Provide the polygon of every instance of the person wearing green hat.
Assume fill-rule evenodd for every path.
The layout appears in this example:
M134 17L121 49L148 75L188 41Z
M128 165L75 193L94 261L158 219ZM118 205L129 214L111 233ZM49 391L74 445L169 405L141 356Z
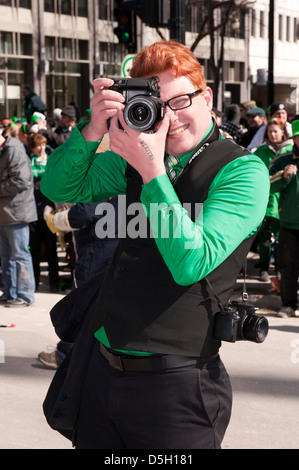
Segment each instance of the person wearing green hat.
M91 110L92 109L88 108L84 111L84 113L82 117L79 122L82 123L80 122L90 121L91 117Z
M299 316L297 291L298 287L297 283L299 263L298 257L299 251L299 175L298 171L299 165L299 115L296 115L292 123L293 147L292 152L284 154L273 161L269 168L271 187L271 193L280 191L280 225L278 251L278 268L281 275L280 288L282 306L276 316L283 318Z

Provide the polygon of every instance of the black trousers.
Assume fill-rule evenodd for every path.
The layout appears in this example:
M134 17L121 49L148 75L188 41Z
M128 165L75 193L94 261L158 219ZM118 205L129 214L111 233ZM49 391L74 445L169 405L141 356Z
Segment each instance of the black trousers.
M281 276L280 287L282 305L292 307L295 311L298 307L298 295L297 297L298 281L299 255L299 230L289 229L282 227L281 226L279 234L278 255L278 265Z
M46 260L48 264L49 280L50 287L58 288L59 284L59 268L56 241L56 234L53 234L48 228L44 219L39 219L35 222L30 223L30 250L32 257L34 273L37 288L40 282L40 273L41 251L42 244L45 244L45 252Z
M101 354L98 343L96 343L91 357L84 387L74 443L77 449L219 449L230 419L232 399L230 379L219 356L201 368L197 366L189 366L161 371L139 372L119 372L112 368Z

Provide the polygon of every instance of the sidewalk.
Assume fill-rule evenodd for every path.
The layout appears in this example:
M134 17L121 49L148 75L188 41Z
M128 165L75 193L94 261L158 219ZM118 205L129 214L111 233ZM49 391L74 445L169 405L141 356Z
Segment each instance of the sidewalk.
M221 356L230 374L234 396L233 408L231 421L223 442L222 449L292 449L299 448L299 399L299 318L281 319L274 316L280 306L280 296L269 294L270 284L258 282L258 270L253 266L257 261L254 255L249 254L247 287L249 302L260 308L258 312L267 316L270 326L269 335L263 344L257 344L246 341L240 341L236 343L222 343ZM47 425L42 410L42 404L51 380L55 371L44 368L37 358L38 353L42 351L51 352L51 348L55 348L58 339L50 321L49 312L51 308L64 294L49 294L46 283L36 295L36 306L16 309L0 307L0 325L8 325L0 328L0 449L72 449L71 443ZM243 284L241 277L237 283L232 298L240 301ZM11 323L16 326L10 328Z

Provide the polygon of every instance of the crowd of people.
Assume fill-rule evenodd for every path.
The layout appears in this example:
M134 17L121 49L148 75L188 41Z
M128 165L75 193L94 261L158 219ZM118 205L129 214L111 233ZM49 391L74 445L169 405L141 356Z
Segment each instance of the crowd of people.
M34 195L37 218L28 222L29 230L29 245L33 265L30 283L31 287L30 294L26 295L8 287L3 286L4 291L0 302L6 306L24 306L34 302L33 290L37 291L40 283L40 263L44 260L48 263L50 292L59 292L59 266L56 246L58 237L62 247L68 247L67 259L73 276L77 257L73 247L73 235L69 236L74 230L70 227L62 232L58 229L50 230L44 216L45 206L52 207L53 212L62 210L40 192L40 182L49 156L53 150L64 143L78 123L89 120L91 116L91 109L86 109L81 118L77 107L72 103L62 109L58 108L54 109L50 120L47 116L46 106L27 84L22 89L24 100L22 118L13 117L1 120L0 131L6 142L8 138L17 138L22 144L31 164L34 184ZM253 100L240 104L231 104L226 107L225 114L213 107L212 114L219 127L222 137L231 139L260 157L270 170L278 157L284 153L291 154L296 147L293 141L292 120L297 121L298 115L289 120L286 107L283 103L275 102L266 110L260 107ZM284 280L284 272L278 260L279 234L281 226L280 217L280 205L282 189L276 193L271 192L265 218L252 249L259 254L260 281L270 282L269 267L273 263L276 275L281 282L281 274ZM294 299L290 302L282 297L283 309L277 314L285 317L285 306L288 313L295 314L298 306ZM2 285L8 274L3 272L8 258L3 253L2 268ZM12 226L20 221L12 219ZM6 226L5 218L2 225ZM10 276L16 277L17 273Z
M299 227L297 220L297 180L296 175L298 167L298 131L299 115L295 115L289 120L286 106L280 102L275 102L266 110L257 106L254 100L240 105L234 104L227 107L226 116L220 127L223 136L232 139L241 146L248 148L251 152L260 157L269 170L271 187L267 210L253 249L260 255L258 264L260 275L259 279L263 282L270 282L269 267L273 262L274 270L274 276L279 282L276 291L280 291L282 306L276 315L282 318L299 315L297 295L298 261L297 231ZM284 241L291 231L293 237L291 241Z
M155 132L136 134L123 119L123 95L108 89L112 80L102 78L95 81L91 109L86 110L81 120L74 102L55 110L50 121L45 105L29 86L23 86L24 117L3 120L0 138L0 251L3 291L0 302L4 307L23 307L32 305L41 281L40 266L42 258L48 262L49 292L60 292L57 241L64 247L70 233L74 252L72 293L100 275L101 282L93 316L87 318L82 333L76 341L59 341L53 354L41 353L38 358L46 365L57 369L66 357L71 357L69 377L75 374L83 388L77 387L75 392L80 403L76 416L68 416L67 427L77 448L124 448L128 446L156 446L157 442L165 448L176 448L180 445L208 448L219 447L230 418L231 392L227 373L219 357L219 339L212 334L212 320L222 302L226 303L232 288L254 243L259 256L260 282L269 282L269 267L272 262L280 283L282 306L277 315L284 318L299 315L297 298L299 223L297 177L299 154L299 115L289 120L285 104L275 102L266 110L253 101L226 106L225 116L213 107L212 92L206 83L198 62L186 48L171 41L161 41L138 53L131 72L134 77L158 76L166 111ZM146 209L154 236L118 238L118 197L126 193L127 208L140 200ZM108 388L115 385L115 374L110 374L106 366L123 373L122 390L117 391L124 406L118 422L125 430L125 437L109 426ZM150 214L154 204L166 202L162 218L168 218L167 210L172 207L175 219L184 227L183 236L166 239ZM116 229L116 237L103 239L96 236L96 222L105 215L95 207L108 202L115 207L113 225ZM182 207L183 202L204 203L204 223L195 221ZM211 388L218 391L207 410L204 405ZM143 372L142 380L131 384L131 373ZM164 381L155 383L154 371L164 372ZM167 400L154 400L155 407L146 407L156 394ZM74 370L82 350L81 369ZM171 165L169 174L164 161L164 153ZM228 218L237 229L232 232L227 223ZM110 121L108 146L104 144L108 134L108 117ZM198 379L202 394L198 405ZM63 425L52 415L56 428ZM184 312L189 318L182 326ZM176 374L166 374L170 370L177 370ZM191 241L193 249L185 249ZM185 418L192 412L192 420ZM179 421L172 426L174 417Z

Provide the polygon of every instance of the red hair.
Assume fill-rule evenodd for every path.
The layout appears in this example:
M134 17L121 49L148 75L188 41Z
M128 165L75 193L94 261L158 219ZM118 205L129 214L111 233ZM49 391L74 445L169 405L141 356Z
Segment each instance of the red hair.
M176 77L187 76L196 88L201 88L205 90L207 86L202 70L202 67L192 52L185 46L175 41L172 40L168 41L159 41L151 45L146 47L137 54L133 61L133 65L130 71L130 75L132 78L139 77L148 77L156 75L163 72L171 70Z

